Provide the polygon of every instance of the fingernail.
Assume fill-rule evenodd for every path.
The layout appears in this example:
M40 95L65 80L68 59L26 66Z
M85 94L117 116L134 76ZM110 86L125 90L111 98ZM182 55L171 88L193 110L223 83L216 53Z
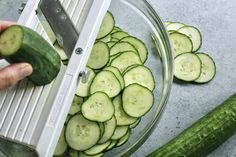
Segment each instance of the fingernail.
M22 79L30 75L33 71L32 66L31 65L26 63L22 63L22 64L19 71L20 71L20 76L21 74Z

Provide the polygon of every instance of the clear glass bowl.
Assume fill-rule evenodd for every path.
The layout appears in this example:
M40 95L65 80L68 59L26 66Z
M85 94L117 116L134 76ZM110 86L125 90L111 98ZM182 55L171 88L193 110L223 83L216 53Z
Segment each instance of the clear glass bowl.
M164 108L168 98L171 88L173 77L173 59L172 52L169 40L168 35L162 22L158 15L149 3L145 0L113 0L110 9L109 9L115 17L116 25L123 29L123 30L145 42L146 46L148 47L149 55L146 65L151 69L154 75L155 79L156 87L154 92L155 98L155 102L152 108L142 119L138 126L134 129L132 129L132 133L130 138L128 142L122 146L114 149L105 154L106 157L125 156L129 156L141 146L149 136L152 131L157 123Z

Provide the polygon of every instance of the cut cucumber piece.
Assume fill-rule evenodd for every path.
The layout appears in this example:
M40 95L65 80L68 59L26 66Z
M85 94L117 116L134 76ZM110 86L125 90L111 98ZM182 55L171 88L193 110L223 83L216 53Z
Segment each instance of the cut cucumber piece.
M202 64L201 69L201 73L199 77L195 80L194 81L194 82L201 83L206 83L212 80L214 77L216 73L216 67L213 59L208 55L204 53L199 53L195 54L200 58Z
M135 117L140 117L147 113L151 108L153 104L154 100L154 96L152 92L149 89L138 84L131 84L124 89L122 96L122 103L124 111L130 116Z
M68 114L66 118L65 124L67 124L70 119L72 116Z
M112 36L111 41L117 42L121 39L118 39L113 37Z
M95 155L88 155L82 152L79 152L78 157L101 157L105 154L104 153L100 153Z
M152 153L147 156L149 157L177 157L175 156L182 157L205 157L218 147L224 142L236 133L236 93L230 97L230 98L210 112L205 116L200 119L172 140L157 150Z
M96 122L90 121L84 118L82 115L78 114L78 115L73 116L69 121L66 127L65 137L68 145L75 150L81 151L86 150L90 148L95 145L98 141L100 137L100 130L99 126Z
M127 86L131 84L136 83L148 88L149 90L153 91L155 87L155 82L154 77L151 71L147 67L140 65L138 66L137 66L131 69L124 74L125 86Z
M75 96L73 100L72 104L69 111L69 115L73 115L79 112L81 108L81 106L83 102L83 98L76 96Z
M143 64L144 62L145 64L146 59L147 61L148 55L148 50L145 44L140 40L134 37L129 36L127 37L126 37L120 40L122 41L126 41L133 45L138 51L140 58Z
M114 41L110 41L108 42L107 43L108 47L110 48L116 44L118 42Z
M112 33L111 36L112 38L121 39L125 37L129 36L129 34L125 32L121 31L117 31L119 32Z
M136 122L135 122L128 127L133 128L134 128L140 123L141 119L142 118L138 118Z
M131 51L126 51L128 52L124 52L122 53L111 61L111 66L117 67L120 71L122 74L124 70L128 67L132 65L138 64L141 65L142 63L139 57L136 53Z
M122 89L125 87L125 82L123 77L118 68L111 66L107 67L106 67L102 70L105 70L113 72L119 81Z
M121 86L119 81L116 77L115 74L109 71L104 70L100 72L99 72L94 79L91 85L90 89L90 93L93 94L96 92L100 91L106 93L110 98L114 97L119 94L121 90Z
M128 130L128 131L124 136L119 139L116 145L116 147L117 147L121 146L127 142L131 134L131 130Z
M101 138L98 143L101 144L107 142L112 136L116 128L116 119L113 115L112 119L111 119L108 121L104 122L104 133L102 137Z
M137 118L133 117L131 117L125 113L122 107L122 100L121 95L116 96L113 100L113 102L115 109L115 116L117 121L117 125L129 125L133 124L136 120L137 122Z
M99 123L100 133L100 139L102 137L104 133L105 127L103 122L99 122L98 125Z
M115 25L115 21L113 15L109 12L107 12L104 18L102 23L98 34L97 39L100 39L105 37L110 33L111 33Z
M190 52L192 52L193 48L193 46L192 42L190 38L184 34L176 32L170 34L170 39L173 47L174 53L174 57L175 57L183 53Z
M112 102L109 97L105 93L101 92L97 92L92 95L82 104L81 109L83 116L88 119L94 121L100 122L104 122L112 118L114 113L114 107Z
M69 157L80 157L78 155L78 151L77 151L73 149L69 149L68 153Z
M112 46L110 50L110 56L111 56L127 51L132 51L137 53L138 55L137 49L132 45L128 42L120 41L122 42L119 42Z
M110 34L105 37L101 39L98 40L106 43L111 41L111 35Z
M115 131L112 137L110 138L113 140L117 140L124 136L127 132L129 128L128 126L119 126L117 127L116 127Z
M43 85L51 83L55 79L59 72L61 67L61 59L59 55L53 47L41 36L36 32L24 26L14 25L9 27L2 32L0 36L0 56L7 60L10 63L26 62L32 65L33 69L33 73L28 78L36 85Z
M103 151L110 145L111 141L108 141L102 144L97 144L91 148L83 152L86 154L89 155L95 155L102 152Z
M175 22L172 23L167 26L167 30L170 31L174 30L175 31L185 26L183 23Z
M95 72L91 69L87 67L86 69L88 73L88 78L86 83L83 83L82 80L79 80L79 84L76 92L76 95L83 97L88 97L90 94L90 86L95 76Z
M65 127L63 127L61 134L57 143L56 148L53 155L56 156L60 156L64 154L65 154L66 151L68 146L67 145L66 141L65 140L65 135L64 137L65 133Z
M174 68L174 74L177 79L185 81L193 81L197 79L200 76L201 72L201 66L202 64L200 59L196 54L190 53L184 53L179 55L175 58L174 63L175 67Z
M100 41L96 43L95 43L92 50L91 54L88 61L87 66L91 68L92 69L100 69L104 67L108 62L109 60L109 56L110 54L108 45L105 43Z
M200 48L202 44L202 36L200 32L196 27L190 26L185 26L183 27L179 29L178 28L178 32L186 35L191 39L193 46L193 50L191 51L195 52L200 49Z
M56 42L54 45L55 50L56 50L60 57L62 61L68 60L68 58L65 52L61 46L60 48L60 45Z
M139 64L135 64L133 65L132 65L126 68L122 74L123 75L128 71L133 68L139 66Z
M119 140L112 140L110 144L107 148L106 151L110 150L115 147L118 141Z

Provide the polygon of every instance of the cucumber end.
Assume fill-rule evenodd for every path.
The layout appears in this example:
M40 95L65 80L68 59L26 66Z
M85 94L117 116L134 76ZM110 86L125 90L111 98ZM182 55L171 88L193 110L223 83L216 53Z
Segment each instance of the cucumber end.
M0 56L9 56L15 54L21 47L21 46L23 39L23 35L24 37L23 31L21 27L22 26L14 25L8 28L1 34L0 39Z

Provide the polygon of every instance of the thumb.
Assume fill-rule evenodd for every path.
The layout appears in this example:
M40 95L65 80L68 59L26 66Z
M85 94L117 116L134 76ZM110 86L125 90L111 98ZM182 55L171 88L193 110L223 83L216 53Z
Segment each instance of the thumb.
M30 64L26 63L17 63L8 66L0 70L0 90L2 90L11 86L15 85L18 81L23 79L31 74L33 70Z

